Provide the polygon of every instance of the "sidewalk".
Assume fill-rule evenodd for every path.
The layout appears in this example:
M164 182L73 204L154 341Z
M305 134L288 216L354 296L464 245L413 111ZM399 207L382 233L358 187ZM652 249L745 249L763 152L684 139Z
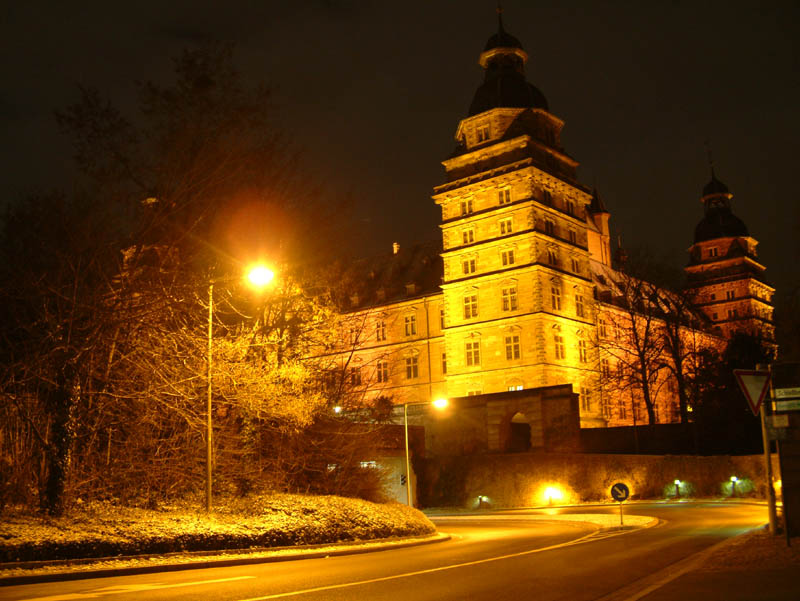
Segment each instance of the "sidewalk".
M800 597L800 537L791 539L791 546L787 548L786 539L782 536L773 536L764 528L726 541L712 549L710 554L697 565L665 583L671 576L667 570L663 571L661 581L632 594L617 596L618 601L714 601L797 601Z

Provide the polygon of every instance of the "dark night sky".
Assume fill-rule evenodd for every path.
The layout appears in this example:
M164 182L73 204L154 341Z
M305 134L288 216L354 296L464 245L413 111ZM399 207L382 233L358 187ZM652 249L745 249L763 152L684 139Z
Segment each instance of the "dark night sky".
M77 100L77 84L95 86L124 108L133 108L135 80L165 80L180 49L209 38L235 41L241 70L254 81L264 81L274 88L282 122L305 151L306 166L338 192L350 192L360 202L364 249L387 250L394 239L404 244L438 237L438 209L430 199L431 189L444 178L440 162L454 149L453 134L483 76L476 59L489 36L497 30L492 0L377 2L336 1L258 2L237 1L35 2L5 3L0 13L0 140L3 188L9 201L29 191L68 183L71 150L56 128L52 111ZM761 256L773 281L785 292L798 289L800 219L795 181L800 99L796 45L800 12L797 1L542 2L504 1L506 30L519 38L530 57L527 76L548 98L551 111L565 121L563 145L581 164L580 181L598 188L612 214L612 225L626 244L644 244L681 266L702 210L698 195L710 176L704 142L710 140L718 176L734 192L734 209L761 243Z

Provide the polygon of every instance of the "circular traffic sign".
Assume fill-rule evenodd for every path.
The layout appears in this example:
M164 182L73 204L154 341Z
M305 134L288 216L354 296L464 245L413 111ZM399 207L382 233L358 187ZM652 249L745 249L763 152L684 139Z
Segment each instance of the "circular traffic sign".
M614 500L619 502L623 502L629 498L630 492L628 487L625 483L618 482L611 487L611 495Z

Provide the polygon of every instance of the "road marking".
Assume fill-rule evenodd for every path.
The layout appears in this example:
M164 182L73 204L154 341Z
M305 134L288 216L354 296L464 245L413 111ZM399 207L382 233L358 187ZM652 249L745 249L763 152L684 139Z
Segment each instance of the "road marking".
M244 599L239 601L263 601L318 592L352 587L433 573L459 568L471 566L518 557L524 556L574 545L579 544L594 536L597 532L593 532L575 540L546 547L485 559L428 569L365 580L324 586Z
M171 584L156 583L146 584L138 584L122 585L93 589L84 593L73 593L43 597L30 598L20 601L71 601L79 599L95 598L107 595L126 593L137 593L162 589L176 588L208 584L213 584L255 578L255 576L242 576L236 577Z

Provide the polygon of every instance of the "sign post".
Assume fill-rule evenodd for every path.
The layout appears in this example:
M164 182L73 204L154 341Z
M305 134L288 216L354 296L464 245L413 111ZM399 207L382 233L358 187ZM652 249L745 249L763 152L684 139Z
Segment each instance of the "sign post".
M759 364L758 369L754 370L733 369L734 375L754 415L760 415L760 420L768 500L769 530L774 535L777 529L776 497L773 482L770 439L766 423L766 410L764 401L770 389L770 371Z
M628 487L625 483L618 482L611 487L611 495L614 500L620 502L620 526L623 526L623 502L628 499L630 492Z
M800 362L777 362L770 365L773 397L773 408L776 413L772 425L779 428L781 435L778 439L777 445L782 484L781 489L783 520L787 546L791 545L790 537L800 535Z

